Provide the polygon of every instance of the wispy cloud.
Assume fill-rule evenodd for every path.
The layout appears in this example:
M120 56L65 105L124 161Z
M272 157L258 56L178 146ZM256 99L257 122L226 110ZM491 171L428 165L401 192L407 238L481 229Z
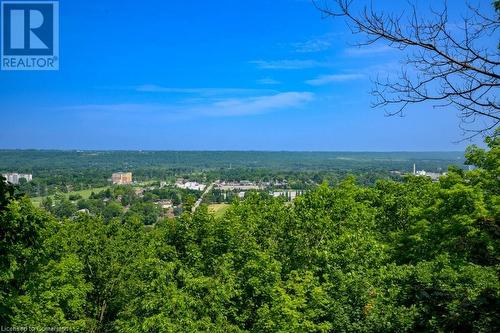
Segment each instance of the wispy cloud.
M263 78L256 81L258 84L269 85L274 85L281 84L281 82L277 80L270 78Z
M360 79L364 77L364 75L360 74L332 74L330 75L322 75L317 77L317 78L305 81L307 84L315 86L324 85L337 82L343 82L356 80Z
M128 103L106 104L94 104L78 105L62 107L61 109L68 111L91 112L122 113L128 113L141 114L150 116L157 115L155 116L181 115L194 117L199 116L224 117L233 116L241 116L262 114L276 111L297 108L312 100L315 96L309 92L284 92L271 95L267 95L251 97L229 98L225 98L194 103L157 104L151 103Z
M349 56L374 56L384 54L390 52L394 52L394 49L387 45L369 45L371 46L356 47L348 48L345 50L345 54Z
M272 60L274 61L258 60L250 61L250 63L254 64L260 69L279 69L292 70L312 68L319 67L327 67L331 65L330 63L313 60L294 60L286 59L284 60Z
M185 94L195 94L207 96L234 95L242 95L261 94L267 92L273 92L273 90L265 89L234 88L186 88L166 87L158 85L150 84L146 84L132 87L132 89L139 92L162 93Z
M144 115L149 114L159 113L170 114L179 113L172 105L157 104L151 103L114 103L112 104L91 104L73 105L60 107L59 109L66 111L88 112L103 113L114 113L118 114L125 113L135 113Z
M286 92L268 96L262 96L243 99L230 99L217 102L206 108L201 108L201 113L213 116L237 116L259 114L280 110L298 107L313 99L313 94L309 92Z
M337 32L331 32L329 33L323 34L309 39L293 43L288 44L288 46L291 46L295 52L300 53L312 53L324 51L330 49L334 44L335 40L339 38L339 37L345 33Z
M317 38L319 39L313 39L306 41L302 42L292 43L292 46L295 50L295 52L302 53L311 53L324 51L328 49L332 46L332 42L328 39L321 39Z

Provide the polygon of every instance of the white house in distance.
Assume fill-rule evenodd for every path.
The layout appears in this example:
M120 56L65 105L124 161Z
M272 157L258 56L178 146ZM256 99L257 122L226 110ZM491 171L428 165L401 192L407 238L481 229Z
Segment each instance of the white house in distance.
M28 182L32 181L32 174L28 174L12 173L6 173L1 175L5 178L6 178L6 181L11 183L14 184L19 184L20 179L24 179Z

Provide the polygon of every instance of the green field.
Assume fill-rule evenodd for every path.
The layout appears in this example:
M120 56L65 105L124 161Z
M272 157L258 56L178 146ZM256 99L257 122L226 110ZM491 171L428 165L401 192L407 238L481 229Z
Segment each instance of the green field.
M67 198L71 195L80 195L82 198L87 199L89 198L92 192L97 193L101 191L105 190L109 188L109 186L105 186L107 187L103 187L93 188L65 193L64 194ZM34 205L38 207L40 206L42 202L45 197L35 197L31 198L31 200ZM48 197L53 197L53 195L52 195Z
M112 186L105 186L103 187L98 187L82 190L69 192L67 193L62 193L68 197L71 195L79 195L84 199L88 199L90 196L92 192L97 193L105 190L111 187ZM39 197L35 197L31 198L32 203L38 208L41 204L44 198L47 198L45 197L41 196ZM144 182L136 183L131 186L136 187L148 186L154 183L156 181L146 181ZM50 197L54 198L54 195L50 195Z
M208 209L209 213L213 214L216 218L219 218L223 216L228 209L230 205L228 204L223 203L221 204L210 204L208 207Z

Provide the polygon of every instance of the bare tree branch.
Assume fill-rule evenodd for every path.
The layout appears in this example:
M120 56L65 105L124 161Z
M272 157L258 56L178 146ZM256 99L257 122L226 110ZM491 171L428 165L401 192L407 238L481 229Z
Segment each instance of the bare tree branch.
M434 107L454 106L458 110L462 128L469 138L478 135L492 135L500 122L500 105L498 96L500 84L500 54L498 44L491 47L483 46L491 43L491 38L500 26L500 20L492 5L490 13L486 14L477 7L467 4L467 15L463 17L459 25L449 22L447 3L443 2L441 11L430 8L430 15L419 15L416 5L409 2L409 9L407 13L395 14L378 12L371 6L365 6L356 14L352 8L352 0L312 0L316 7L327 17L346 17L350 30L355 34L361 34L366 38L356 44L360 47L384 41L394 48L408 51L399 77L395 80L388 77L383 80L379 77L375 79L372 94L375 98L372 106L385 108L388 115L402 115L408 106L417 103L432 102Z

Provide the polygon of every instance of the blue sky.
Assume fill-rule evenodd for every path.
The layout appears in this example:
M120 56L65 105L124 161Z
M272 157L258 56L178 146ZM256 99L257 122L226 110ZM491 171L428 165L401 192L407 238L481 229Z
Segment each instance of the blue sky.
M51 72L0 72L0 117L2 124L0 148L197 150L307 150L330 151L398 151L461 150L471 142L453 143L462 138L455 109L433 109L430 104L411 107L404 117L386 117L383 110L370 108L370 79L377 75L390 75L398 71L402 54L382 44L360 49L351 46L359 38L352 35L342 19L324 19L308 0L203 1L64 1L60 2L60 70ZM378 8L386 10L401 10L391 1L376 1Z

